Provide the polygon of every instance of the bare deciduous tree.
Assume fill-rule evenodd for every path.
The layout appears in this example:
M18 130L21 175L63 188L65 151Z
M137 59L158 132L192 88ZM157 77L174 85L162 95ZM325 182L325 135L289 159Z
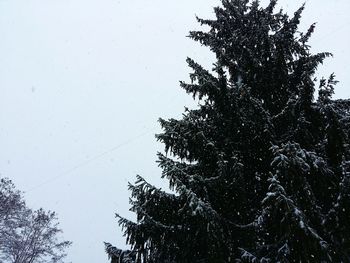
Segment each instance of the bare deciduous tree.
M26 207L20 191L16 190L14 185L9 179L1 179L0 184L0 263L61 263L66 255L65 251L72 243L68 241L60 241L59 236L62 231L59 226L55 212L47 211L41 209L34 211Z

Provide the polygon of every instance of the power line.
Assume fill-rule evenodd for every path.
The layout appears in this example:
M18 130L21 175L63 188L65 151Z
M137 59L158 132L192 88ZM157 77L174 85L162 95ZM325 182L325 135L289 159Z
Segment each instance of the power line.
M83 161L72 167L53 177L35 186L30 188L26 191L24 192L29 192L33 191L58 179L65 176L70 173L104 156L119 149L120 148L140 138L152 132L152 129L149 129L144 132L123 142L119 144L114 147L107 150L84 161Z
M81 162L76 165L49 179L37 185L30 188L26 191L24 192L29 192L33 191L58 179L61 178L74 171L106 155L117 150L123 146L124 146L150 133L156 131L153 129L149 129L144 132L121 143L112 148L105 151L86 160ZM171 98L171 102L167 104L167 108L170 107L173 103L176 95L175 95ZM161 96L159 94L159 96L157 98Z

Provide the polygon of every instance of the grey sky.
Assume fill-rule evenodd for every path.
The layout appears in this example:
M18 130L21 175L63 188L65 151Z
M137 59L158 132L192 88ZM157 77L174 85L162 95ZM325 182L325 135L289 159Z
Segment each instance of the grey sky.
M114 217L114 211L133 219L129 211L127 181L134 181L135 175L140 174L153 183L164 186L160 179L160 171L155 164L156 152L163 147L156 143L153 134L159 131L157 117L180 117L185 105L193 105L192 100L178 86L178 80L187 80L189 71L184 60L188 55L210 69L213 56L204 48L185 37L189 30L199 28L193 16L212 17L212 8L220 1L208 0L148 0L0 0L0 174L13 179L19 189L26 191L25 197L29 205L35 208L44 207L58 212L65 238L75 242L69 252L69 259L73 262L107 262L102 242L109 241L123 248L125 243ZM315 51L330 51L336 56L319 69L321 74L328 75L334 71L340 81L335 97L350 97L349 59L350 5L349 0L308 0L303 21L303 29L313 22L318 22L317 29L311 42ZM294 11L303 1L290 1L284 0L279 3L289 11Z

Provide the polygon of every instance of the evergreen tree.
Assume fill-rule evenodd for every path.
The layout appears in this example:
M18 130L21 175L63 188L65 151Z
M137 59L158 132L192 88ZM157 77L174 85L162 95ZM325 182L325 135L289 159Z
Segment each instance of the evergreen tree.
M181 87L199 101L198 109L186 109L182 119L159 120L164 132L155 136L165 145L165 154L159 153L159 165L175 194L164 192L139 177L135 184L130 184L131 196L131 210L137 214L137 223L118 216L134 256L133 262L179 262L183 263L204 262L350 262L350 150L349 146L350 118L350 100L332 100L335 82L334 74L316 84L315 73L317 68L330 53L311 54L308 41L314 30L314 24L304 34L297 31L304 5L290 17L282 10L275 12L276 0L271 0L267 7L261 7L259 1L239 0L222 0L222 5L214 9L216 16L214 20L198 19L199 23L208 27L208 31L192 31L189 36L214 52L217 58L212 71L207 70L188 57L187 63L193 71L190 75L191 83L180 82ZM108 244L107 250L112 259L123 262L118 253ZM317 87L319 96L313 98Z

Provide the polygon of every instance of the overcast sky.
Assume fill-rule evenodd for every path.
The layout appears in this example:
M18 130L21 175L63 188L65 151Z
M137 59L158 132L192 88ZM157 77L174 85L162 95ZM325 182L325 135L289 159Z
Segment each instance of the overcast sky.
M108 241L122 248L126 245L114 216L115 211L129 218L134 216L129 212L127 182L134 180L136 174L140 174L153 183L163 187L167 184L160 180L160 171L155 164L156 152L163 149L154 139L154 133L159 132L158 117L180 117L184 106L194 106L192 100L178 86L178 80L188 80L188 69L185 62L186 57L190 56L210 69L214 57L204 48L185 37L190 30L199 28L195 20L195 14L204 17L212 17L212 7L217 5L220 1L208 0L0 0L0 176L11 178L20 190L24 190L28 205L34 208L42 207L58 212L65 238L74 242L70 250L68 259L74 263L85 262L98 263L107 262L102 241ZM303 29L313 22L318 22L312 42L314 51L329 51L335 54L320 69L320 74L325 75L335 72L340 82L336 91L336 98L350 98L349 60L350 32L350 0L308 0L302 26ZM305 1L295 1L280 0L280 4L291 13Z

